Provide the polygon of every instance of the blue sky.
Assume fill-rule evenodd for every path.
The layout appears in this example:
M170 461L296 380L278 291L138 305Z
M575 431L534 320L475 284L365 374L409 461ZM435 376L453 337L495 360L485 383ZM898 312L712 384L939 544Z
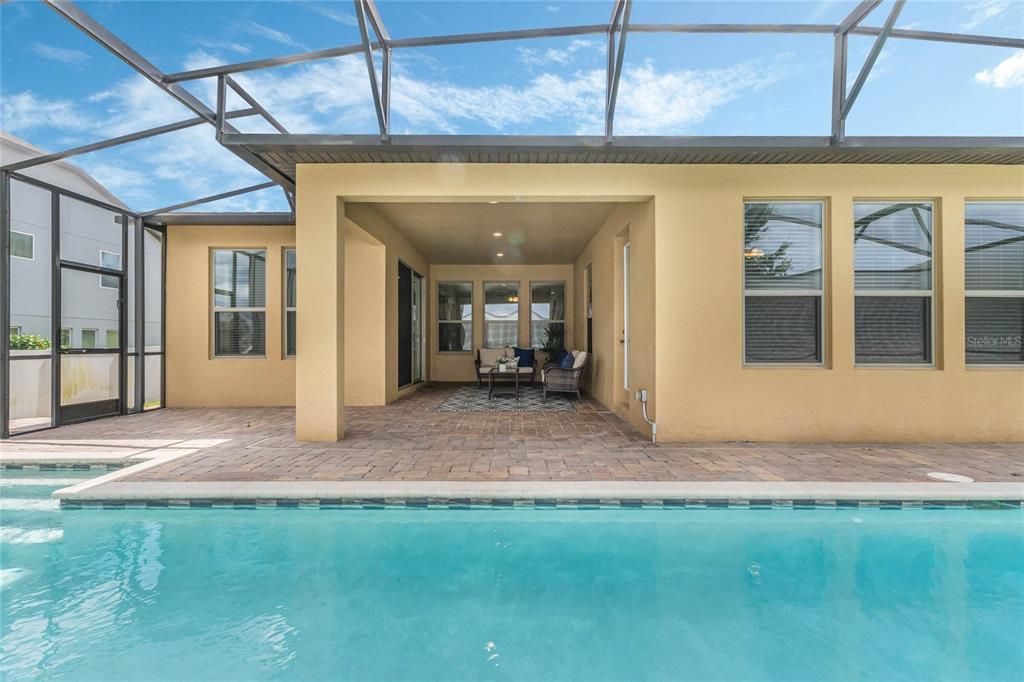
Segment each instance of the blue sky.
M829 129L832 43L829 36L633 34L629 39L616 119L617 134L751 135L825 135ZM393 70L393 132L398 133L526 134L601 134L605 57L603 40L595 36L395 51ZM0 123L3 129L50 151L187 118L191 114L41 4L17 0L0 5ZM1024 50L891 39L847 122L848 135L1024 135ZM166 72L292 53L359 42L352 2L271 1L267 2L81 2L81 6ZM134 209L145 210L263 181L264 177L217 145L208 125L80 157L75 160ZM357 56L242 74L238 80L293 132L374 133L376 126L363 59ZM393 37L402 37L607 22L612 4L608 2L379 2L380 12ZM789 2L666 2L635 0L633 22L836 23L856 5L856 0ZM897 27L1024 37L1024 2L1008 0L908 1ZM210 210L286 210L280 191L269 190L208 205ZM854 36L850 44L851 84L873 39ZM214 82L196 81L187 86L212 107ZM880 26L893 0L885 0L865 24ZM270 130L254 118L234 123L244 132Z

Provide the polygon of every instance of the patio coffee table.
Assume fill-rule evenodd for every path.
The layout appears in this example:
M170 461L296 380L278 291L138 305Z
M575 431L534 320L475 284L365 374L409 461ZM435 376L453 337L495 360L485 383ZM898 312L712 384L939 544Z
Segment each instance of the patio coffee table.
M518 367L512 370L500 370L496 367L488 371L488 399L490 400L496 397L514 397L519 401L519 377L520 373ZM495 381L496 377L500 381L509 380L511 387L503 390L496 391Z

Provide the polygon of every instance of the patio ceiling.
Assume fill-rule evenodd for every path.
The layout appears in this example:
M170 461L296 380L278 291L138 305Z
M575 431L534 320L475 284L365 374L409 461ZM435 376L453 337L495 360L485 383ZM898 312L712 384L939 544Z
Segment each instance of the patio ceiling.
M376 202L367 204L398 230L417 251L433 264L560 264L573 263L618 204L614 202L530 202L502 201L497 203L457 202L406 203Z
M44 0L49 7L195 114L190 119L17 162L0 168L4 174L198 125L210 125L219 143L255 168L283 190L294 214L295 166L299 163L461 162L504 163L732 163L755 164L802 163L1024 164L1024 140L1018 137L846 137L846 120L888 40L930 41L966 45L1024 49L1024 39L894 28L907 0L894 0L879 27L864 24L883 0L863 0L838 24L661 24L631 23L632 0L609 0L610 20L599 24L392 39L374 0L354 0L361 42L350 45L169 74L161 70L70 0ZM818 34L834 40L830 134L814 137L617 137L614 132L615 112L628 38L633 33L688 34ZM581 35L602 35L607 43L603 137L510 136L393 136L391 120L391 63L393 50ZM294 135L232 78L234 74L349 55L363 55L380 135ZM176 211L222 198L267 188L265 183L145 212L147 220L158 224L176 220ZM852 84L847 83L850 36L867 36L874 41ZM230 123L231 119L258 115L278 132L271 134L242 134ZM208 105L182 86L182 82L216 78L217 102ZM229 90L240 96L249 108L231 111L226 107ZM229 214L223 222L246 222L244 214ZM380 55L381 69L377 69L375 53Z

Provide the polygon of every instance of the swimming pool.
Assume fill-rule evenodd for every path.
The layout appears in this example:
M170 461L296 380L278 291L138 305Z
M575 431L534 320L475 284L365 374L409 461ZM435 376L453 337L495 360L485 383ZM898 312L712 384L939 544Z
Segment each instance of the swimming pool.
M60 510L47 495L71 478L60 472L4 472L2 492L0 675L6 680L449 679L536 679L623 680L1020 679L1024 664L1024 514L1019 510L474 510Z

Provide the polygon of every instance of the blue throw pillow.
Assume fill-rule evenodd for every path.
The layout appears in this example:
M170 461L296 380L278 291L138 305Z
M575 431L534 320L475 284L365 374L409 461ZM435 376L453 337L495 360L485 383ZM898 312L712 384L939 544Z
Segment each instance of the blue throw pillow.
M572 353L566 352L559 364L561 368L572 369L574 362L574 357Z
M518 366L532 368L534 365L534 349L525 349L516 347L514 350L514 355L518 362Z
M556 365L560 365L562 360L568 352L563 349L557 351L549 358L548 362Z

